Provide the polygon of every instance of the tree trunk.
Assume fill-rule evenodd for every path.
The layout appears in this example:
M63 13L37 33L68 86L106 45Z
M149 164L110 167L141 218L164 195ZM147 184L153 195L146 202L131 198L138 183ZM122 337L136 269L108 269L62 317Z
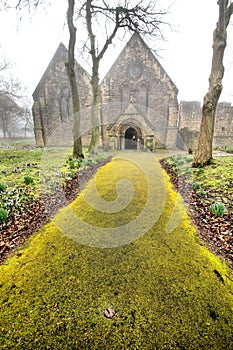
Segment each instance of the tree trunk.
M88 152L91 152L95 154L97 153L97 147L99 140L99 113L100 101L99 80L99 62L98 58L94 57L93 58L92 78L91 81L93 98L92 102L91 113L91 120L92 130L91 139L89 147Z
M3 132L3 136L5 140L7 137L7 127L6 116L6 112L4 111L2 111L2 120Z
M228 8L228 0L218 0L219 10L219 18L213 36L213 52L211 72L209 79L209 89L204 98L202 112L202 118L198 143L198 147L193 160L193 167L201 167L211 162L212 158L212 151L214 131L215 117L218 101L222 91L222 81L224 73L223 59L225 50L227 43L226 41L227 37L227 29L233 8L231 3Z
M76 29L73 22L74 8L75 0L68 0L68 5L67 18L70 36L69 40L68 55L68 61L66 64L67 74L69 79L71 91L72 98L73 112L73 157L76 158L84 158L82 150L82 144L80 124L80 104L78 90L76 77L75 70L75 57L74 52L76 40Z
M99 107L100 103L99 80L99 66L100 58L97 54L96 43L96 39L92 29L92 0L86 0L86 21L87 27L90 43L90 52L92 59L92 75L91 79L92 91L92 96L91 119L91 124L92 130L91 139L89 147L88 152L97 153L97 147L99 139Z
M7 137L6 133L6 129L4 127L3 130L3 138L6 139Z

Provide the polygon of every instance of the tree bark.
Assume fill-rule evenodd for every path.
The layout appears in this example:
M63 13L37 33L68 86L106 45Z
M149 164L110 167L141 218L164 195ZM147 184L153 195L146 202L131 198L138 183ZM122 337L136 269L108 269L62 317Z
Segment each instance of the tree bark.
M73 158L84 158L82 148L82 143L80 123L80 105L78 89L75 71L75 54L74 54L76 39L76 29L74 25L73 20L75 0L68 0L68 4L67 19L69 30L70 36L69 40L68 53L68 61L66 64L66 69L70 84L72 98L73 112Z
M91 139L89 147L88 152L97 153L97 146L99 139L99 106L100 102L99 81L99 59L96 53L96 41L95 36L92 29L92 13L91 8L92 4L92 0L87 0L86 5L86 21L89 39L90 41L90 52L92 59L92 75L91 79L92 93L91 121L92 126L92 130Z
M5 113L7 112L3 111L2 112L2 120L3 134L4 139L8 138L7 137L7 123Z
M92 92L93 98L92 102L91 113L91 118L92 130L91 139L88 151L93 153L96 154L97 152L97 147L99 140L99 113L100 101L99 80L99 63L98 58L94 57L93 58L92 79L91 78Z
M223 58L225 49L227 44L227 29L233 10L233 6L232 2L228 7L229 0L218 0L219 10L219 16L217 24L213 34L213 51L211 73L209 79L209 88L207 93L204 97L202 111L202 117L198 145L197 149L194 156L193 167L201 167L211 162L212 158L213 139L216 109L222 90L222 81L224 74Z

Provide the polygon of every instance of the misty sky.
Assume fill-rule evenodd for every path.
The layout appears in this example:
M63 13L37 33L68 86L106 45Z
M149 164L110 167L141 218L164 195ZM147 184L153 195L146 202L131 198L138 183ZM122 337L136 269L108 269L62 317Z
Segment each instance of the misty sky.
M173 24L174 31L166 30L166 42L159 43L158 59L179 90L178 100L197 100L201 101L208 88L208 80L211 66L213 31L217 22L218 12L217 0L198 0L194 1L188 0L160 0L164 4L173 2L168 19ZM22 19L12 11L7 13L0 12L0 44L1 50L14 64L14 72L28 89L31 96L61 40L67 47L68 41L66 18L67 1L59 1L51 0L52 5L46 11L42 9L29 19L27 12L22 15ZM228 31L228 46L225 57L225 64L224 89L220 100L233 102L233 28L230 24ZM101 78L114 62L125 43L120 43L116 41L115 45L110 49L101 66ZM79 58L80 63L90 72L90 67Z

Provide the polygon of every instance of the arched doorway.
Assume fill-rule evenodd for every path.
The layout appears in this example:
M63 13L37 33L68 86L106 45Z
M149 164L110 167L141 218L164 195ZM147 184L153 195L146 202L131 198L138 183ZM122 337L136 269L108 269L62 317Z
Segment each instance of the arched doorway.
M137 150L137 146L138 134L136 130L134 128L130 127L126 130L125 135L125 149Z

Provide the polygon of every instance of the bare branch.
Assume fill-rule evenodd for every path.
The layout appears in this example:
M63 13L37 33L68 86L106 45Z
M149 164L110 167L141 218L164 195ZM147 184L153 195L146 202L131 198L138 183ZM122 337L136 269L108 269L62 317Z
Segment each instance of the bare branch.
M1 61L0 64L0 72L2 72L10 68L11 67L11 63L4 58L2 63Z
M23 9L27 8L30 14L33 11L31 10L35 11L40 7L38 6L44 5L44 8L47 8L45 7L50 5L50 4L49 0L8 0L10 1L5 1L2 5L3 8L6 9L15 9L19 14Z

